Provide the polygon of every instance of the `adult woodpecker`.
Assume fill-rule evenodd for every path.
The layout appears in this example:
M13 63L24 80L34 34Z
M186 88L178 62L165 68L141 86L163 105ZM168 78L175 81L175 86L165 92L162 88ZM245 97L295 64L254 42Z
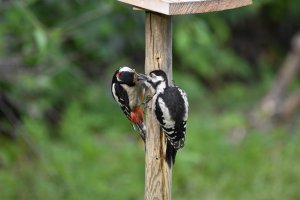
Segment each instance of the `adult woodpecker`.
M112 94L115 100L120 106L127 118L131 121L133 126L135 130L138 129L140 135L145 142L146 128L143 119L143 111L142 106L145 90L142 82L138 80L138 76L136 72L132 69L126 66L122 67L114 73L112 80L111 88Z
M176 86L169 86L167 76L165 72L161 70L153 70L148 76L140 74L139 77L140 80L144 80L144 84L150 89L153 95L152 98L152 109L164 132L166 136L167 140L166 157L166 161L170 167L172 162L174 165L177 150L184 147L185 139L186 128L186 124L188 117L188 107L189 107L186 93L180 88Z

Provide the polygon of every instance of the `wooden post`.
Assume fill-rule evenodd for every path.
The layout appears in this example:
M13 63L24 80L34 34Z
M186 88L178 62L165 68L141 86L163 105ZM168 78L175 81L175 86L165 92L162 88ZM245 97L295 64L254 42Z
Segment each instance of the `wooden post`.
M145 173L145 200L171 200L171 195L172 171L172 166L170 169L168 166L165 159L165 150L166 148L164 135L157 120L152 110L152 101L149 101L146 113L146 123L147 127L146 144L146 151L145 162L146 166ZM146 74L156 69L162 69L167 73L170 84L172 79L172 20L171 16L150 12L146 12L145 35L146 40L145 51L145 70Z
M145 31L146 47L145 70L146 74L156 69L163 69L167 74L170 86L172 82L172 15L177 15L192 14L210 12L236 8L252 4L252 0L117 0L130 5L141 10L147 10L146 15ZM147 127L146 144L146 150L145 191L145 200L171 200L172 167L170 169L165 161L165 150L166 148L164 135L161 131L160 126L152 111L152 101L149 101L146 113L146 123Z

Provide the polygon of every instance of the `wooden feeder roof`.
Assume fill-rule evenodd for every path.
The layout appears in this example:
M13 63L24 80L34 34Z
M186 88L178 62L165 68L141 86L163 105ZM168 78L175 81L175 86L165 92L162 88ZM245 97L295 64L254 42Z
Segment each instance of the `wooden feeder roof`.
M188 14L203 13L208 12L219 11L236 8L248 5L252 3L252 0L118 0L118 1L126 3L139 8L167 15L179 15Z

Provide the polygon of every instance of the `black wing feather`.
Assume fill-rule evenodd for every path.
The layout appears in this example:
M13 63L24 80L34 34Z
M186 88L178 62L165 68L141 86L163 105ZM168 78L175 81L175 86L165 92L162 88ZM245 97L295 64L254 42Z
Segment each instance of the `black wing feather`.
M169 87L165 89L164 93L158 95L156 102L155 109L155 114L157 119L160 123L162 128L166 134L167 140L166 160L169 166L171 162L175 163L175 159L176 155L178 149L183 148L185 140L186 125L186 121L184 118L184 113L186 113L185 103L177 87ZM172 108L168 110L172 119L176 122L174 128L166 128L168 127L165 123L163 117L163 113L158 100L159 98L166 99L164 102L167 108Z
M130 116L131 110L129 104L129 99L127 93L120 84L116 83L113 83L112 86L115 90L115 95L116 95L118 99L117 100L113 93L112 95L117 102L121 102L119 104L122 110L128 119L130 120Z

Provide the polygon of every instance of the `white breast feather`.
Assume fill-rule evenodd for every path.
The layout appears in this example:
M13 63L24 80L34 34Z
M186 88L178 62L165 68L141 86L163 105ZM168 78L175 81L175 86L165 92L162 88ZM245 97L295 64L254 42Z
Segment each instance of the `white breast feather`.
M122 86L125 90L127 92L129 101L129 105L131 109L134 107L141 104L138 103L141 103L137 100L140 98L138 98L139 96L137 92L139 91L135 88L137 87L131 87L125 84L122 84Z

